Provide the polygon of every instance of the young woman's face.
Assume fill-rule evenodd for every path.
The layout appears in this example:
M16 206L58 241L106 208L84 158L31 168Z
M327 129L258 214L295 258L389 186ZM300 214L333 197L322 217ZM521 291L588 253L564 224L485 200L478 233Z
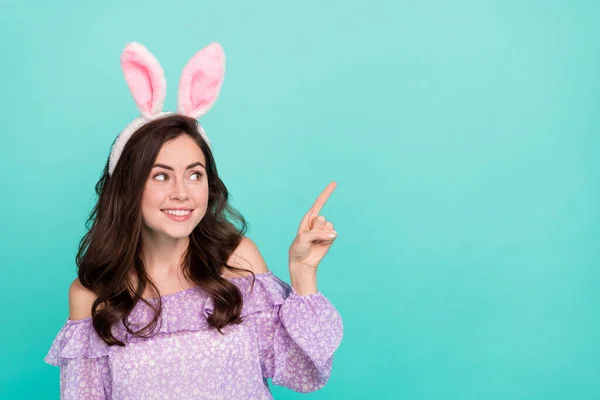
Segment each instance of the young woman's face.
M174 238L182 238L188 236L199 223L205 214L208 202L208 183L205 166L205 158L200 148L192 138L185 134L164 144L159 153L146 183L142 201L143 222L146 228L151 230L155 234L164 235Z

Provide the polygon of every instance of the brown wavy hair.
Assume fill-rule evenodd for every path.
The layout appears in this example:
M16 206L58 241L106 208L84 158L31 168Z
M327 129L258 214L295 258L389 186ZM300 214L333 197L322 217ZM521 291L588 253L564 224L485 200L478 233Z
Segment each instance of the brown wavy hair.
M98 199L86 222L87 232L81 240L76 258L78 278L82 285L95 293L97 297L92 306L92 320L94 329L108 345L126 345L112 334L111 327L121 320L129 333L141 337L150 337L160 322L162 306L158 289L147 274L141 254L142 211L141 206L142 197L147 179L163 144L182 135L188 135L194 139L205 156L209 193L206 214L190 235L189 245L182 260L183 273L186 278L208 293L214 303L214 312L207 319L208 324L220 332L227 324L237 324L241 323L242 295L236 285L221 276L224 268L250 272L254 276L252 271L227 265L227 261L242 239L247 229L247 224L243 216L228 203L229 195L227 188L219 177L212 152L198 131L198 122L194 119L176 114L151 121L137 130L127 142L111 176L108 172L108 160L100 178L95 187ZM140 329L134 329L127 319L134 307L141 300L155 311L152 321ZM153 305L141 296L148 285L159 301ZM133 273L135 284L129 279Z

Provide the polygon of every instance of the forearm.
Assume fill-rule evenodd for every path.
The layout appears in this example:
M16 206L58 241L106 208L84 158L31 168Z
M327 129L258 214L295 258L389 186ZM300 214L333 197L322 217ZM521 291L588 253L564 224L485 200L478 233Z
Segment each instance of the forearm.
M317 269L309 266L294 263L290 263L289 268L291 285L299 295L308 295L318 293L317 282Z

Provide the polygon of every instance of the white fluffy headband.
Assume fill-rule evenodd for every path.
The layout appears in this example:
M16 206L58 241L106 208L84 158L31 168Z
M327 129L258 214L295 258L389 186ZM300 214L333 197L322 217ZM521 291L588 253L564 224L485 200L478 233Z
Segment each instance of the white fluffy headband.
M143 45L134 42L126 45L121 55L121 63L125 78L141 115L133 120L119 135L112 146L109 162L109 174L112 175L126 143L135 131L145 124L159 117L174 113L162 111L166 94L166 81L163 70L157 59ZM225 57L222 47L217 43L211 43L194 55L183 69L180 79L177 101L177 113L197 119L208 112L218 97L223 80L225 68ZM210 141L200 124L199 132L210 147Z

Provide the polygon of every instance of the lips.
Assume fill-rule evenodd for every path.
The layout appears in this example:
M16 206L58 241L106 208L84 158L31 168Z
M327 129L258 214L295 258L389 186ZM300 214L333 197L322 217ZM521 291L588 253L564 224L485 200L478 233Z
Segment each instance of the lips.
M190 219L193 211L193 209L187 208L181 208L179 209L165 209L161 210L163 213L165 215L170 219L177 222L182 222L186 221Z

